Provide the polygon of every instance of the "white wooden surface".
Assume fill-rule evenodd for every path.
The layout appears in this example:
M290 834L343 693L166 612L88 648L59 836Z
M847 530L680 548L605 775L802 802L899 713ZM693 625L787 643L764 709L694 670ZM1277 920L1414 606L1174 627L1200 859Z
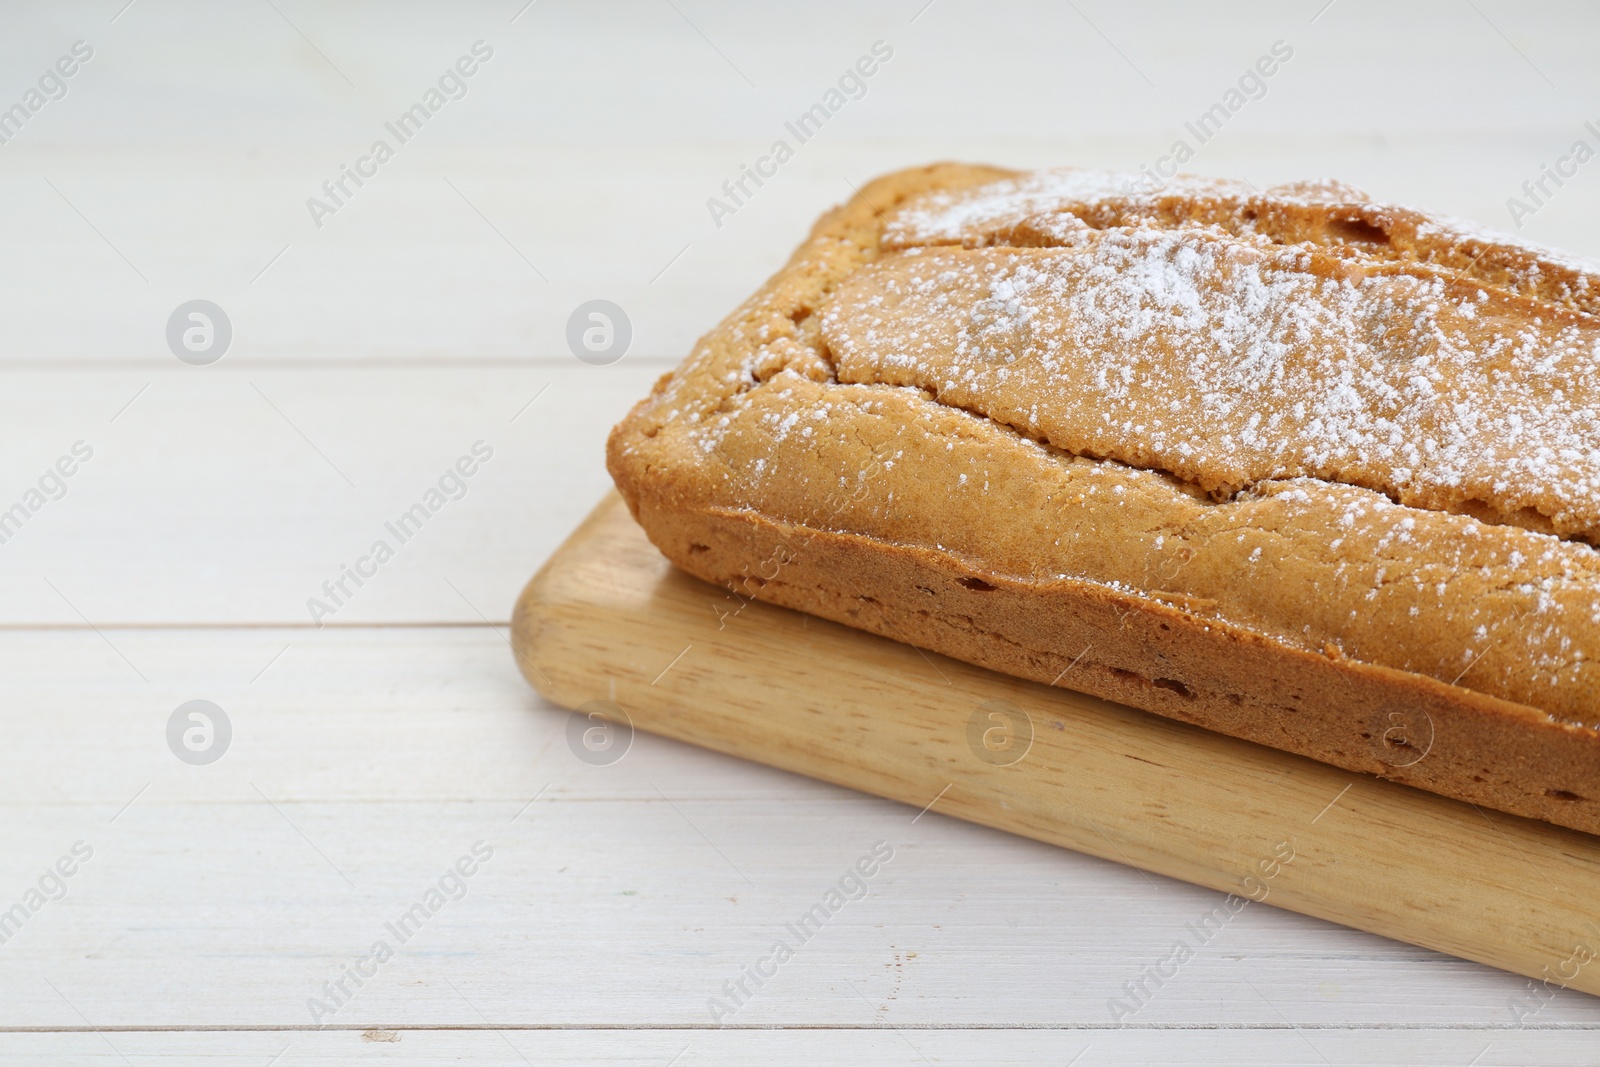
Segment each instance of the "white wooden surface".
M518 588L602 492L605 430L705 328L782 261L812 216L878 170L936 158L1135 167L1154 159L1276 39L1291 41L1296 56L1196 159L1192 169L1270 182L1331 173L1393 198L1509 227L1505 201L1597 120L1593 6L1475 4L1109 5L846 4L780 10L684 0L594 6L548 0L427 7L242 0L228 5L117 0L6 12L0 103L8 104L79 38L96 57L0 153L0 500L6 507L78 439L96 455L0 552L0 909L81 839L95 855L0 951L0 1063L751 1063L1590 1063L1600 1045L1600 1004L1565 993L1519 1026L1507 1005L1525 986L1510 976L1263 907L1250 907L1129 1022L1113 1025L1106 1003L1216 901L1215 894L644 736L619 763L593 768L568 750L565 714L543 707L517 676L502 633ZM478 38L496 50L469 87L319 231L303 203ZM737 1015L714 1028L705 1004L877 839L894 843L895 861ZM304 603L478 439L495 459L324 628L312 627ZM879 38L896 54L846 109L719 230L704 203ZM495 856L320 1030L305 1004L477 840ZM1586 255L1600 255L1600 164L1572 178L1522 232ZM232 351L210 368L179 364L162 338L170 310L195 296L221 303L236 329ZM620 364L591 368L565 350L566 315L593 296L625 306L636 336ZM190 767L165 747L168 714L194 697L224 706L236 732L221 762Z

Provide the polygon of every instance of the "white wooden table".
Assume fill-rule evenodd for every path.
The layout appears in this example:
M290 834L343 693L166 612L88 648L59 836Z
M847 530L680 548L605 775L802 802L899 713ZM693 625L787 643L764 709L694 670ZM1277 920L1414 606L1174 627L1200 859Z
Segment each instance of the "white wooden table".
M568 748L566 715L541 703L518 678L504 636L519 587L603 492L605 431L703 331L781 262L815 214L879 170L937 158L1135 168L1155 160L1278 39L1295 54L1189 165L1266 184L1331 173L1387 197L1511 227L1506 201L1597 122L1596 9L1581 5L1306 3L1215 7L833 3L787 12L692 0L593 5L547 0L430 7L102 0L7 12L1 40L3 109L83 39L94 54L0 151L0 510L12 506L79 440L94 454L0 546L0 933L0 1063L680 1063L1593 1063L1600 1059L1600 1003L1568 993L1517 1022L1523 979L1264 907L1248 909L1130 1019L1114 1023L1107 1002L1216 902L1216 894L642 735L620 762L592 767ZM847 910L719 1027L706 1004L879 839L896 857ZM718 228L705 205L880 39L895 51L855 99ZM318 228L306 205L479 39L494 51L453 99ZM494 457L320 629L306 606L479 440ZM1583 254L1600 255L1600 162L1551 195L1520 232ZM234 339L220 363L191 367L169 352L164 327L174 307L199 297L225 309ZM591 297L621 304L634 328L625 359L591 367L566 349L567 315ZM222 707L233 731L224 757L205 766L179 760L166 739L174 709L199 698ZM443 883L451 895L402 944L389 928L476 847L491 857Z

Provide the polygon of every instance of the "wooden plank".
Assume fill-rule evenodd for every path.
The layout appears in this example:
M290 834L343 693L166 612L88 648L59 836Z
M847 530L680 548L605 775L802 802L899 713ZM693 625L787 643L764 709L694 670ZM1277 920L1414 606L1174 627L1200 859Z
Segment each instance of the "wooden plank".
M612 493L530 583L518 605L514 636L523 673L546 697L564 706L630 717L633 726L1217 889L1532 976L1559 975L1562 986L1600 993L1600 927L1588 908L1600 878L1600 840L1361 776L1066 691L1012 679L783 609L747 604L670 568ZM1197 928L1153 965L1157 974L1176 968L1206 933ZM1124 995L1129 1008L1142 1007L1144 989Z
M0 370L0 512L20 499L80 439L94 454L65 483L65 496L47 501L0 545L0 625L275 624L313 625L306 601L314 595L337 609L326 623L505 621L519 587L609 484L602 451L606 432L667 367L635 360L597 368L570 358L558 365L340 368L187 367L168 357L170 365L151 370L73 368ZM465 495L448 501L404 544L386 528L437 486L444 473L479 440L495 452L465 483ZM322 590L383 538L395 555L339 605Z
M1592 1065L1593 1033L1512 1032L1465 1029L1424 1030L1277 1029L1257 1031L1219 1029L1139 1030L892 1028L870 1022L864 1010L860 1028L834 1030L432 1030L407 1027L303 1032L275 1032L7 1034L0 1041L0 1067L125 1067L129 1061L208 1066L220 1062L285 1067L381 1062L443 1067L467 1062L484 1067L623 1065L630 1067L742 1067L754 1063L779 1067L810 1067L816 1063L981 1064L990 1067L1076 1063L1084 1067L1178 1063L1203 1067L1282 1067L1287 1064L1381 1063L1405 1067L1473 1064L1479 1067L1536 1063L1553 1067Z
M98 1026L310 1026L306 1002L478 838L497 850L464 899L451 905L332 1022L341 1026L466 1025L479 1021L450 990L453 982L498 1026L710 1026L707 1004L880 838L896 847L895 860L727 1024L776 1027L1111 1026L1108 1001L1221 902L1221 894L1097 859L896 803L641 732L621 761L591 766L568 748L569 715L542 702L520 678L504 637L484 627L415 629L118 631L108 635L151 679L146 684L93 632L20 632L1 640L0 907L8 907L77 839L97 850L69 888L0 948L0 1027L80 1025L46 978ZM1327 1027L1510 1026L1524 982L1503 972L1255 904L1228 924L1130 1021L1136 1027ZM163 736L172 709L195 696L213 700L231 715L233 747L208 767L180 763ZM1529 1025L1600 1026L1600 1001L1565 992Z
M165 365L172 359L162 331L176 305L202 295L224 307L235 331L226 362L442 362L477 359L566 362L566 319L580 303L599 296L620 304L632 320L634 357L673 359L782 263L816 217L874 174L936 158L967 158L1023 167L1074 164L1138 170L1171 146L1125 130L1181 125L1195 102L1187 98L1170 111L1095 135L952 139L944 131L829 130L733 217L716 226L705 203L783 133L784 110L741 111L747 134L732 139L720 130L691 147L653 139L642 167L640 142L629 136L617 146L519 142L521 129L500 144L417 142L336 218L312 226L304 200L373 133L372 123L351 122L342 142L320 149L298 144L250 157L255 148L210 142L154 148L96 142L94 152L19 139L5 146L7 167L0 175L0 220L9 250L0 261L0 366L74 360L103 365ZM1401 154L1370 136L1321 137L1304 143L1239 128L1206 147L1193 169L1259 184L1330 173L1367 188L1374 196L1470 217L1499 229L1512 229L1504 200L1584 132L1581 104L1566 123L1547 118L1554 104L1534 78L1535 97L1509 112L1503 132L1404 130L1412 151ZM1571 183L1518 232L1578 254L1600 255L1600 215L1589 183ZM47 178L136 265L146 282L46 184Z

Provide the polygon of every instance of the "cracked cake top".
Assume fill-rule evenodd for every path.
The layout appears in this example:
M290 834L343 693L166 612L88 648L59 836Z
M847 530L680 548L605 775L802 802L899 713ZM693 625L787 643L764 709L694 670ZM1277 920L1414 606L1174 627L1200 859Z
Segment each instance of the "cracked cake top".
M1149 192L1139 178L1078 169L1027 174L953 165L891 175L821 222L787 266L708 337L613 434L609 464L626 496L738 511L952 553L973 567L1037 582L1086 581L1162 601L1299 646L1415 672L1530 705L1572 723L1600 724L1600 699L1590 677L1600 639L1600 268L1451 220L1379 203L1338 182L1305 183L1259 192L1246 184L1186 178ZM869 471L871 493L847 494Z

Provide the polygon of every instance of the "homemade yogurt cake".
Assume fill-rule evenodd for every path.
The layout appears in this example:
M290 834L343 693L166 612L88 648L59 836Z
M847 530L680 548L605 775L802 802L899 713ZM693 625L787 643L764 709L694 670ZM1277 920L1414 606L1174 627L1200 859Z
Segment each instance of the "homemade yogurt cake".
M704 339L610 435L607 465L638 522L677 566L740 595L784 605L1024 678L1088 692L1242 738L1515 813L1600 833L1600 268L1451 220L1372 201L1341 183L1303 183L1260 192L1246 183L1181 178L1152 193L1140 177L1074 169L1024 174L980 166L942 165L889 174L822 219L784 268Z

